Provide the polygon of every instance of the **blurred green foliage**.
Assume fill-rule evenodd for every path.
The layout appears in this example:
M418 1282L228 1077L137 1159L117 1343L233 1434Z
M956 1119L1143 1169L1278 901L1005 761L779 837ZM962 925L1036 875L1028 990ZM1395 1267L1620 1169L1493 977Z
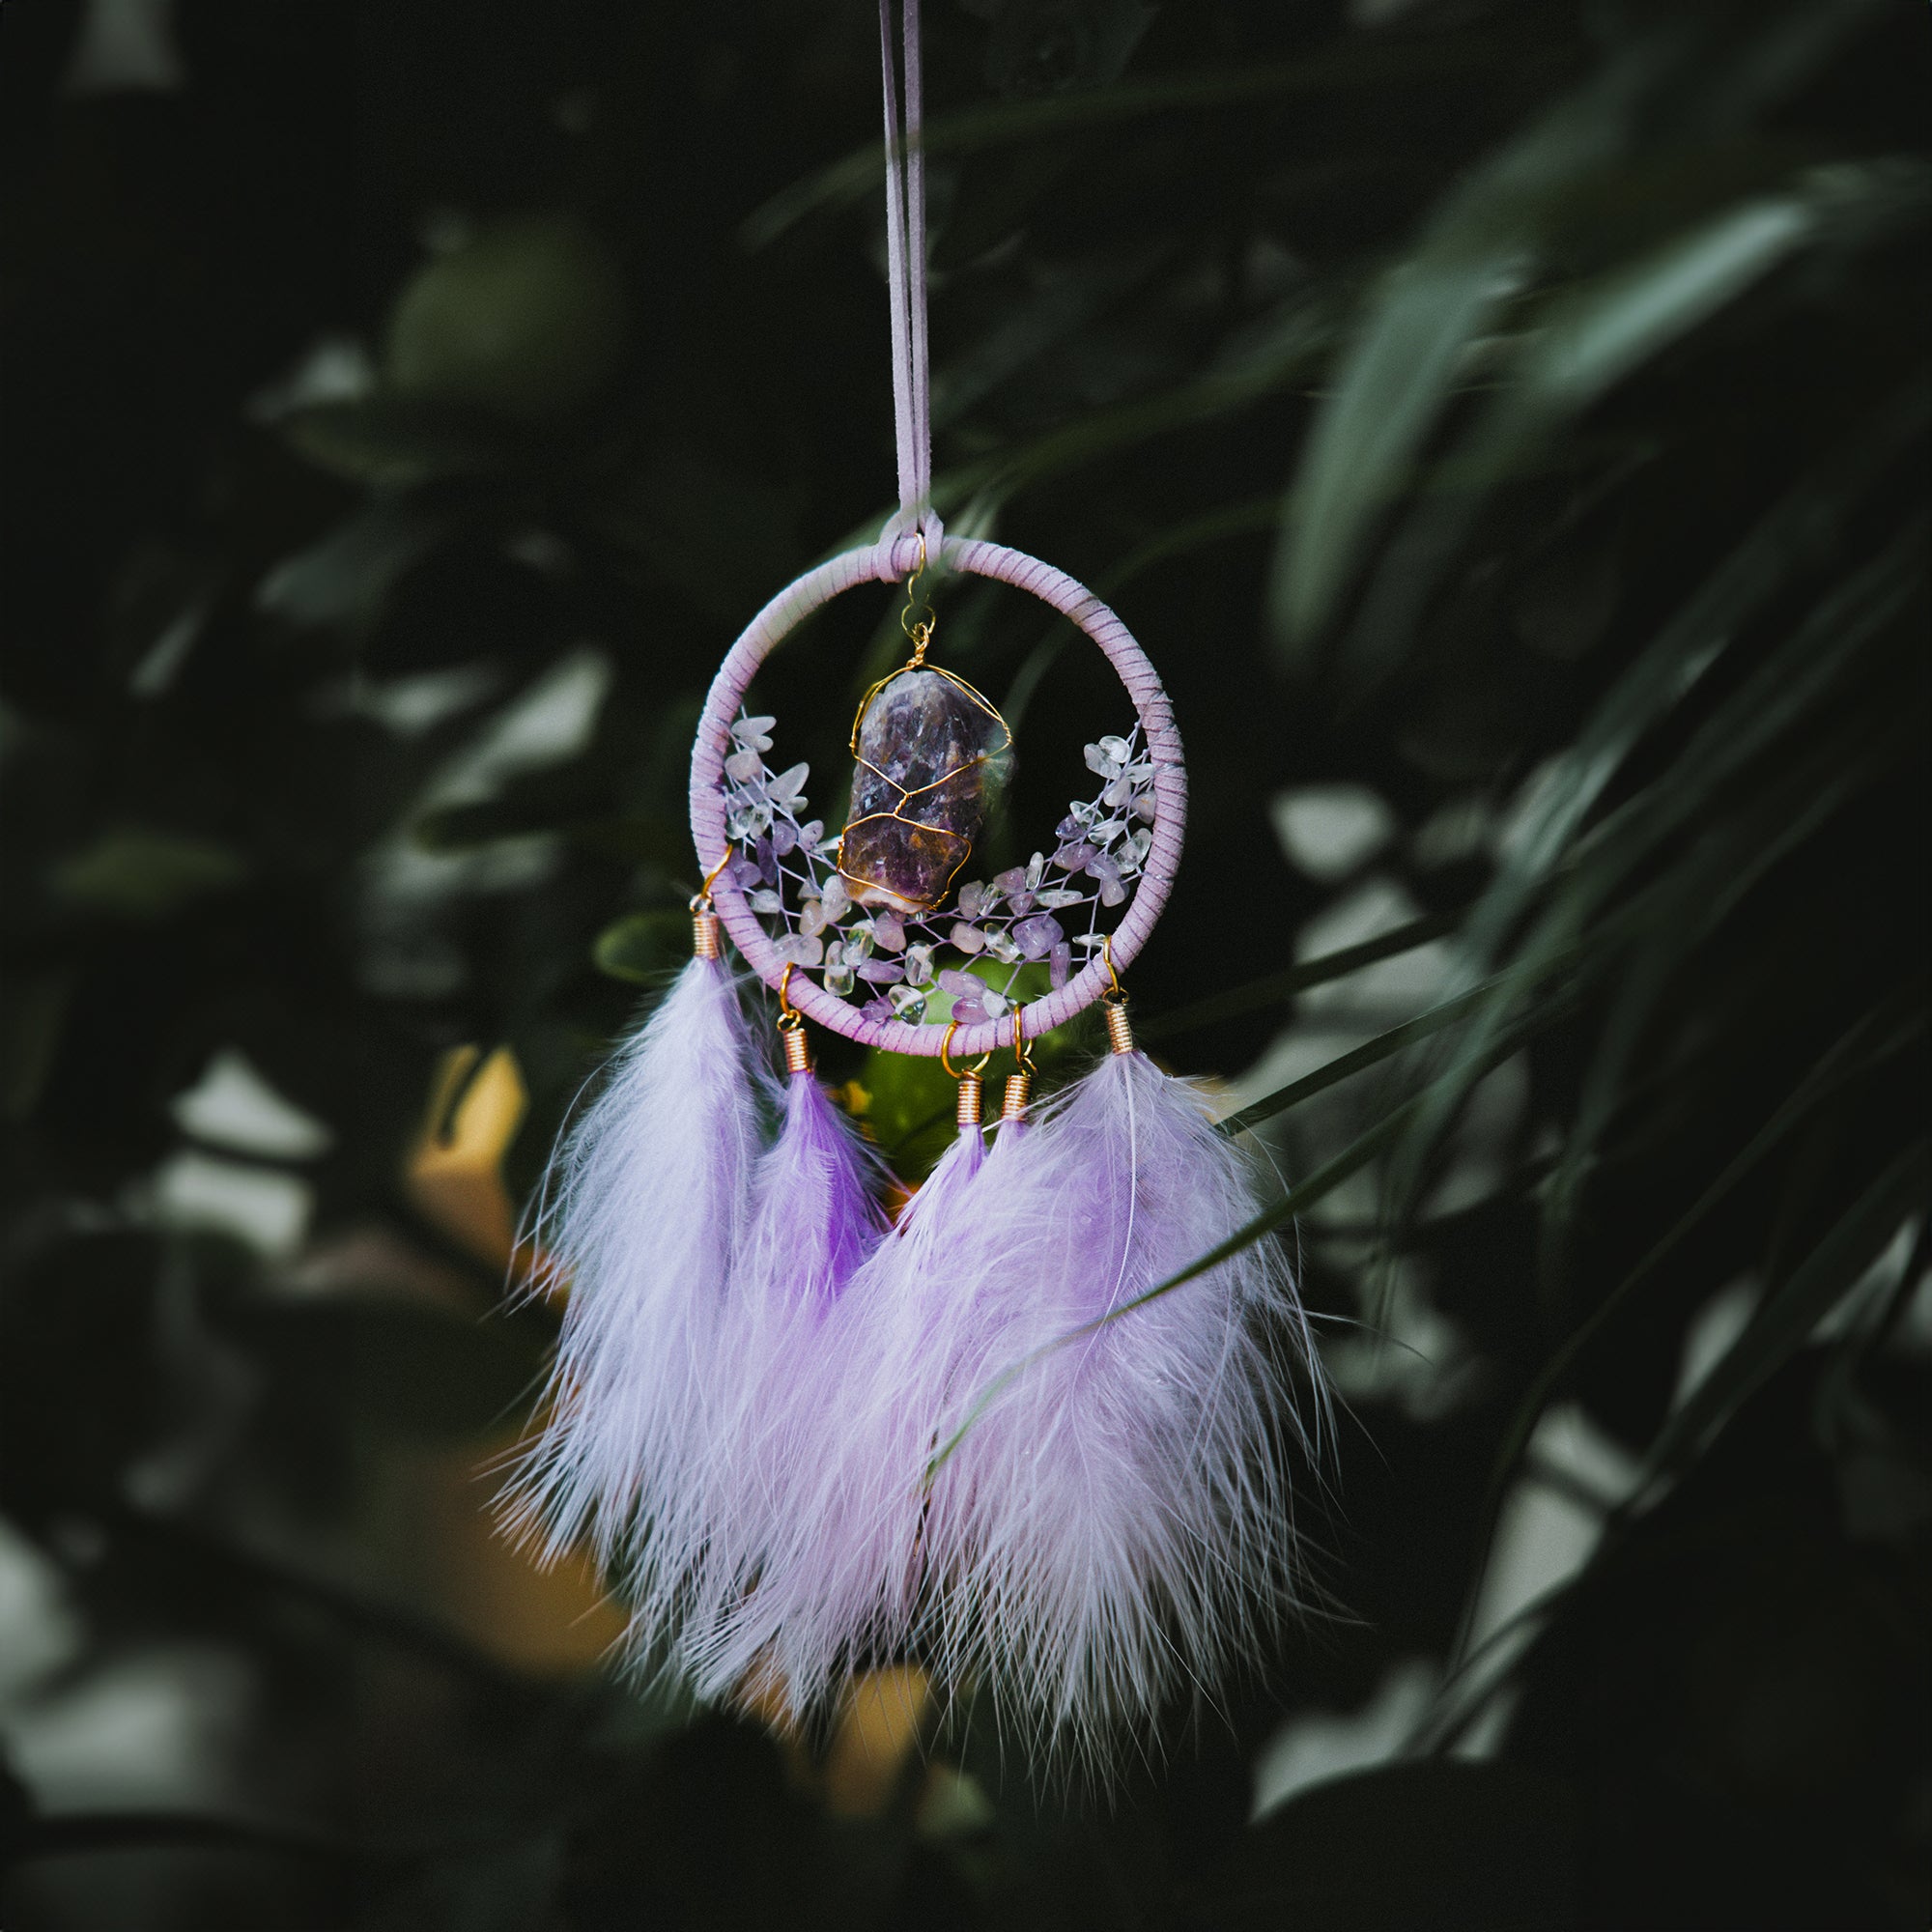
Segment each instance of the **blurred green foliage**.
M0 686L0 1489L7 1927L589 1929L650 1925L1922 1926L1932 1854L1925 1630L1932 1605L1925 1007L1927 49L1923 18L1875 2L927 0L938 498L954 531L993 532L1093 582L1144 639L1177 702L1196 798L1180 889L1132 980L1146 1039L1178 1069L1226 1078L1271 1151L1351 1421L1305 1502L1317 1613L1218 1711L1184 1714L1107 1801L1044 1784L970 1724L853 1804L824 1739L797 1748L591 1668L468 1542L540 1369L550 1318L501 1299L504 1254L405 1172L442 1077L433 1146L464 1146L461 1046L512 1047L529 1110L498 1114L519 1205L585 1079L685 943L684 759L700 692L737 627L797 569L883 521L892 487L873 13L848 0L734 10L612 4L9 8L0 69L10 537ZM952 659L1022 725L1013 825L1051 821L1118 693L1022 600L955 585L942 615ZM884 592L829 611L762 681L833 813L848 718L893 619ZM909 1144L949 1096L826 1042L826 1074L868 1091L877 1133ZM1580 1537L1570 1562L1526 1566L1551 1509Z

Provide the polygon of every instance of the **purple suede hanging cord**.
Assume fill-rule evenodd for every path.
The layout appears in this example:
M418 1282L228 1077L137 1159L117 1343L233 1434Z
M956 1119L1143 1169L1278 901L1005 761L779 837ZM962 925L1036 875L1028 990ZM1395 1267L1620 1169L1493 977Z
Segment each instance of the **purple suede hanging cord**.
M880 537L891 576L907 577L920 563L919 537L923 534L926 557L938 561L944 527L931 504L930 393L925 276L926 245L919 0L901 0L904 116L901 122L892 19L892 0L880 0L883 90L887 160L887 242L895 430L900 508Z

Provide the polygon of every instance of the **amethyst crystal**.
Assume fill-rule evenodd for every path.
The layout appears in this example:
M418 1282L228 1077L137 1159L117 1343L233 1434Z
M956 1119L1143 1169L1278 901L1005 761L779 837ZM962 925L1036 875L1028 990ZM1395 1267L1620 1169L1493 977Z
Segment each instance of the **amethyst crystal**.
M1064 928L1048 914L1037 914L1020 922L1013 929L1013 936L1025 957L1031 960L1042 959L1065 939Z
M1010 734L995 711L961 682L933 669L908 667L874 692L862 712L854 738L858 768L838 865L855 901L914 914L938 907L965 862L1010 762Z

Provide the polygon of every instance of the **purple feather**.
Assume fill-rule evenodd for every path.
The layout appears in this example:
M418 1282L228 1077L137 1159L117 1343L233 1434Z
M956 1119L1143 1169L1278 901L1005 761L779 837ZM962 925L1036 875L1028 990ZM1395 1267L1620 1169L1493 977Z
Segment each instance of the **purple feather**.
M999 1703L1045 1747L1102 1761L1126 1731L1142 1731L1176 1693L1213 1690L1294 1599L1294 1538L1279 1438L1302 1434L1270 1371L1269 1335L1290 1338L1316 1377L1316 1435L1326 1402L1283 1249L1270 1238L1139 1307L1130 1303L1235 1233L1263 1206L1250 1156L1216 1131L1201 1092L1134 1055L1111 1056L1023 1137L1002 1135L981 1178L975 1218L977 1263L963 1290L973 1309L959 1335L926 1530L929 1557L947 1576L926 1635L947 1681L987 1680Z
M887 1224L877 1199L884 1174L882 1163L808 1070L788 1077L781 1134L754 1170L751 1209L733 1268L728 1328L713 1364L710 1437L688 1452L707 1464L706 1508L711 1537L695 1582L681 1648L696 1659L756 1579L768 1547L782 1534L793 1485L787 1476L812 1450L819 1397L805 1372L815 1355L817 1335L839 1293L881 1237Z
M705 1463L691 1452L710 1435L716 1365L730 1340L721 1330L728 1277L758 1144L758 1086L764 1075L733 985L722 962L697 958L687 965L646 1026L616 1054L603 1092L554 1152L536 1223L541 1289L567 1293L545 1428L515 1475L505 1510L510 1523L554 1557L585 1539L605 1567L619 1569L634 1603L635 1628L647 1637L667 1629L706 1536Z

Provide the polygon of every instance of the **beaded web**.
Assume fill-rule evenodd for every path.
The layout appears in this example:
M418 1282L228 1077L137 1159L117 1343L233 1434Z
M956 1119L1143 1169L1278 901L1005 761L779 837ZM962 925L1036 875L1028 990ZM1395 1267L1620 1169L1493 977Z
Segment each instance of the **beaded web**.
M1014 991L1023 969L1043 960L1055 991L1066 984L1076 953L1102 948L1115 922L1102 916L1126 905L1147 863L1155 814L1153 763L1144 754L1141 727L1085 746L1085 762L1100 782L1094 798L1074 801L1055 831L1059 845L987 880L959 886L951 905L919 915L855 905L838 870L838 836L806 815L808 763L774 772L766 762L775 718L741 712L729 728L733 749L725 760L725 831L737 848L728 868L784 961L872 1019L968 1026L1002 1019L1024 995Z

